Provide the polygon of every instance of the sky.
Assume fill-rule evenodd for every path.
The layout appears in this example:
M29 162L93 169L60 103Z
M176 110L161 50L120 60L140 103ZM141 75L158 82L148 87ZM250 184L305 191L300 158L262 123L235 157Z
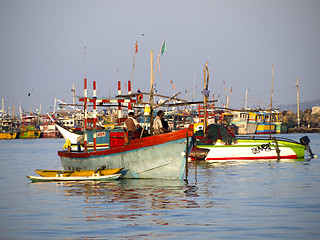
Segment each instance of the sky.
M154 51L154 68L162 44L165 39L167 51L160 57L160 75L158 69L155 78L156 93L170 96L181 91L179 98L201 100L204 80L203 67L208 61L210 99L218 99L217 106L226 105L226 97L230 95L229 108L239 108L244 106L246 92L248 88L248 107L269 107L272 83L272 64L274 68L273 105L296 103L297 89L295 85L299 77L299 89L300 101L319 100L320 80L320 1L316 0L166 0L159 1L151 0L134 1L130 0L58 0L54 1L42 0L0 0L0 6L0 98L4 99L5 107L20 106L26 111L38 109L44 114L54 107L55 98L72 103L72 86L75 85L76 95L83 96L83 80L85 76L88 80L88 95L92 97L92 82L97 81L97 97L114 97L117 93L117 83L120 79L124 90L128 81L132 79L133 91L150 92L150 50ZM135 56L134 74L132 78L135 41L138 41L138 52Z

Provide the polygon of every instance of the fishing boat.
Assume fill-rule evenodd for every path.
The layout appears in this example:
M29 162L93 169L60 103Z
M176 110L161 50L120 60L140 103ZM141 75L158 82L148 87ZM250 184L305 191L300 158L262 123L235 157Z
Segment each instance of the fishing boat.
M122 131L106 130L104 132L106 141L105 144L109 146L108 149L102 150L73 151L65 150L58 152L64 169L69 170L81 169L82 170L97 169L104 165L107 168L123 168L128 169L123 178L151 178L174 179L182 179L185 173L187 157L192 147L193 126L188 127L190 128L173 132L131 140L129 144L124 141L126 132ZM93 130L84 131L90 140L94 132ZM89 139L88 146L92 144ZM98 140L100 135L104 135L100 133L97 137Z
M88 129L84 130L84 135L80 135L73 133L58 125L55 125L66 140L66 146L67 150L59 151L58 154L65 172L69 171L97 169L101 167L105 167L109 169L115 168L118 169L123 168L128 169L123 178L152 178L175 179L182 179L184 175L186 166L186 158L193 146L193 128L192 124L189 128L169 133L136 139L127 142L127 133L121 128L94 130L96 129ZM86 138L86 145L83 143Z
M309 153L312 158L313 155L309 145L310 141L308 137L306 136L300 139L300 142L285 138L275 137L270 138L259 136L241 136L236 137L224 127L212 124L207 127L206 135L203 138L203 133L199 131L196 134L196 147L191 154L192 159L197 159L201 155L202 159L211 162L240 161L267 160L294 159L300 159L304 157L306 149Z
M0 132L0 139L15 139L17 136L17 132Z
M18 132L16 126L16 122L14 121L14 117L13 117L9 114L1 114L0 117L0 139L15 139L17 136Z
M75 176L71 177L69 176L65 177L61 175L58 175L54 177L50 177L34 176L27 176L27 178L31 180L33 182L42 182L61 181L105 181L118 179L121 175L122 174L104 175L95 174L91 176Z
M124 169L122 168L111 169L99 168L101 169L93 170L78 170L80 171L74 170L51 170L37 169L34 171L40 175L40 176L45 177L54 177L58 175L61 176L66 177L70 177L91 176L97 173L102 176L105 175L111 175L116 174L122 171Z
M29 139L40 138L41 134L40 127L40 123L38 117L38 116L30 114L31 115L23 115L18 135L19 140L20 139Z
M249 113L247 112L234 111L229 113L225 113L224 115L230 114L231 115L231 119L229 120L229 124L232 125L234 124L237 128L237 132L236 133L240 135L251 135L256 133L258 123L253 121L249 121Z
M34 126L21 126L19 131L18 138L23 139L29 139L40 138L41 133L40 129L38 129Z
M270 125L270 114L266 112L262 111L258 111L254 112L249 112L249 123L253 123L257 124L255 134L269 134L271 130L271 133L275 133L276 129L276 128L275 124L271 123Z
M57 138L59 134L59 131L57 130L55 125L48 116L44 115L42 115L41 118L41 123L40 128L41 134L41 138Z
M109 104L113 105L117 104L119 111L119 117L121 117L121 107L127 107L129 111L138 101L129 94L128 96L120 95L121 91L119 88L119 95L114 99L96 97L96 82L93 80L93 97L87 97L87 79L84 79L84 97L79 99L84 104L84 122L83 135L79 135L71 134L60 126L58 129L67 140L65 146L66 150L58 151L63 169L68 170L89 170L104 167L108 169L123 168L127 170L123 175L124 178L149 178L172 179L182 179L184 176L188 159L188 155L193 146L193 125L186 129L153 136L144 137L135 139L129 141L127 133L122 126L104 129L97 126L97 106L102 106ZM87 107L90 102L93 107L92 116L89 120ZM131 93L131 84L128 84L128 93ZM76 149L72 147L76 144ZM120 80L118 86L120 86Z

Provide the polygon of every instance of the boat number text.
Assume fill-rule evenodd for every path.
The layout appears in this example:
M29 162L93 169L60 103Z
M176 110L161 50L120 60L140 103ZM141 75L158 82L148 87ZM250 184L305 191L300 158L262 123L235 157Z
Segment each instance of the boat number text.
M259 145L261 146L256 147L251 149L253 154L257 154L261 152L262 151L269 151L274 150L276 149L275 145L269 142L270 143Z

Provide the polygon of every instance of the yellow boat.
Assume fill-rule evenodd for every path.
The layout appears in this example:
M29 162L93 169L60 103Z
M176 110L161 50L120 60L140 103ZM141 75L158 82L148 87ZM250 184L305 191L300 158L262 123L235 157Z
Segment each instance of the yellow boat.
M101 176L99 174L95 174L92 176L84 176L66 177L61 176L51 177L32 176L27 176L27 178L31 180L33 182L40 182L63 181L106 181L118 179L121 175L122 174L117 174Z
M0 135L0 139L15 139L17 136L17 132L1 132Z
M54 177L58 176L63 177L89 177L97 173L101 176L112 175L116 174L120 172L125 168L116 168L114 169L107 169L87 170L81 170L77 171L75 170L52 170L36 169L35 172L41 176L44 177Z

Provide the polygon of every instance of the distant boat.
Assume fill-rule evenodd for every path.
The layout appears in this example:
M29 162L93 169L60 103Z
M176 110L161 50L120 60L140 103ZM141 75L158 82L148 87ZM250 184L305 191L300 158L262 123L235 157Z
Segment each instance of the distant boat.
M19 131L18 138L23 139L29 139L40 138L41 134L41 131L34 126L21 126Z
M229 113L224 113L224 117L225 116L228 114L232 115L231 116L231 120L229 122L230 125L236 125L237 129L237 130L236 134L243 135L251 135L256 133L258 123L253 121L249 121L249 112L238 112L234 111Z
M15 139L17 136L17 132L0 132L0 139Z
M249 112L249 122L254 123L258 124L257 125L255 134L270 134L270 130L272 134L275 133L276 133L276 127L274 123L269 124L271 123L269 121L270 117L270 114L266 112L259 111L257 112Z
M15 139L17 136L18 131L15 123L12 116L7 114L8 115L3 114L2 115L0 118L0 139Z
M41 137L44 138L57 138L59 135L59 131L57 130L55 125L48 116L44 115L42 115L41 118L42 121L41 122L40 128L41 132Z
M40 127L39 128L38 118L34 115L23 115L22 117L22 121L20 127L18 135L18 138L23 139L29 139L40 138L41 134Z

